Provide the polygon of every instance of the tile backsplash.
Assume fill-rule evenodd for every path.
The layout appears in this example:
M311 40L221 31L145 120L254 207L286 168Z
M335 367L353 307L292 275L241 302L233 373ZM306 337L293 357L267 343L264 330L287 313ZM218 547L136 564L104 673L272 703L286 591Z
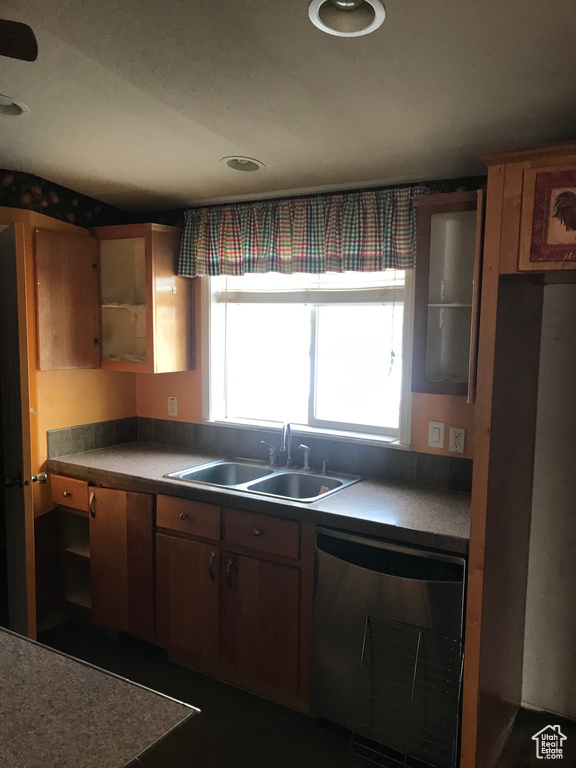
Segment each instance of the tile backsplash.
M262 439L279 446L279 430L258 430L208 424L197 424L141 417L128 418L48 431L48 457L53 458L65 455L133 441L147 442L183 448L195 452L262 460L267 459L267 449L259 443ZM301 437L294 437L292 454L296 464L301 464L301 457L297 447L301 441L311 448L311 466L319 469L323 460L328 459L328 469L398 482L403 484L470 492L472 479L472 459L434 455L402 450L384 445L370 445L318 437Z
M136 429L137 421L136 417L119 419L81 425L73 427L47 431L48 449L48 458L54 458L73 453L81 452L128 442L136 441Z

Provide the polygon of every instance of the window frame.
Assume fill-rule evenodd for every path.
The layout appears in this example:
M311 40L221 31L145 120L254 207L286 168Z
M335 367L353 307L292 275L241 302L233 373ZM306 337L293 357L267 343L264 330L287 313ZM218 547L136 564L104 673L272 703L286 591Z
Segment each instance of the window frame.
M199 277L201 284L201 354L202 376L202 421L254 429L279 426L279 422L231 419L225 417L225 377L224 362L226 355L212 343L215 337L224 335L226 303L217 300L220 278ZM314 415L314 397L309 397L307 425L294 424L293 428L296 433L346 437L365 442L382 441L396 443L404 447L410 447L411 425L411 399L412 344L414 321L414 270L405 270L403 291L402 376L400 399L399 428L395 430L316 419ZM365 301L357 302L342 299L346 289L322 290L323 300L319 301L313 288L287 292L277 291L261 291L261 303L268 303L273 293L275 300L284 303L304 303L314 307L344 303L350 305L381 303L389 291L397 292L398 288L358 288L353 290L366 293ZM315 373L316 361L315 344L317 312L313 311L310 316L313 326L310 338L311 356L309 392L315 395ZM231 292L237 300L227 303L242 303L241 291ZM217 384L223 386L220 393L216 388ZM368 293L374 300L368 301Z

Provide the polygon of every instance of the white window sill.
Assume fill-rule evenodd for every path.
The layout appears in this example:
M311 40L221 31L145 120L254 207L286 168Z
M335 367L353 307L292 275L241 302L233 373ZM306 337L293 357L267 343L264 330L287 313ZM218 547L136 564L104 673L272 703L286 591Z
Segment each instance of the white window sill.
M392 449L410 451L410 446L399 442L397 437L369 433L346 431L331 429L321 429L304 425L295 425L291 423L292 434L351 443L378 446L385 446ZM242 421L214 420L202 420L202 424L234 429L243 429L257 431L266 431L273 434L280 433L282 425L272 425L268 422Z

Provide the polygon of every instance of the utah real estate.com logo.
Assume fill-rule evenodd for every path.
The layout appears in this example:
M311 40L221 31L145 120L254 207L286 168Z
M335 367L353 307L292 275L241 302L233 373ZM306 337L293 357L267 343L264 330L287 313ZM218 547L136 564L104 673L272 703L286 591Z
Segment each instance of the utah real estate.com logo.
M531 738L536 742L536 758L541 759L563 759L563 744L567 737L561 731L559 725L548 725Z

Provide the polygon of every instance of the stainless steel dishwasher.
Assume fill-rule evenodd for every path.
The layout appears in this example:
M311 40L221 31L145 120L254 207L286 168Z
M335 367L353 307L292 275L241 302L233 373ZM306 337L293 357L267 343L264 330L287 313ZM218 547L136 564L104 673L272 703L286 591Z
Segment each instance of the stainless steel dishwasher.
M311 708L316 715L350 729L353 733L351 762L355 765L454 767L457 759L466 561L461 558L318 527L316 536L316 574L313 631L313 670Z

